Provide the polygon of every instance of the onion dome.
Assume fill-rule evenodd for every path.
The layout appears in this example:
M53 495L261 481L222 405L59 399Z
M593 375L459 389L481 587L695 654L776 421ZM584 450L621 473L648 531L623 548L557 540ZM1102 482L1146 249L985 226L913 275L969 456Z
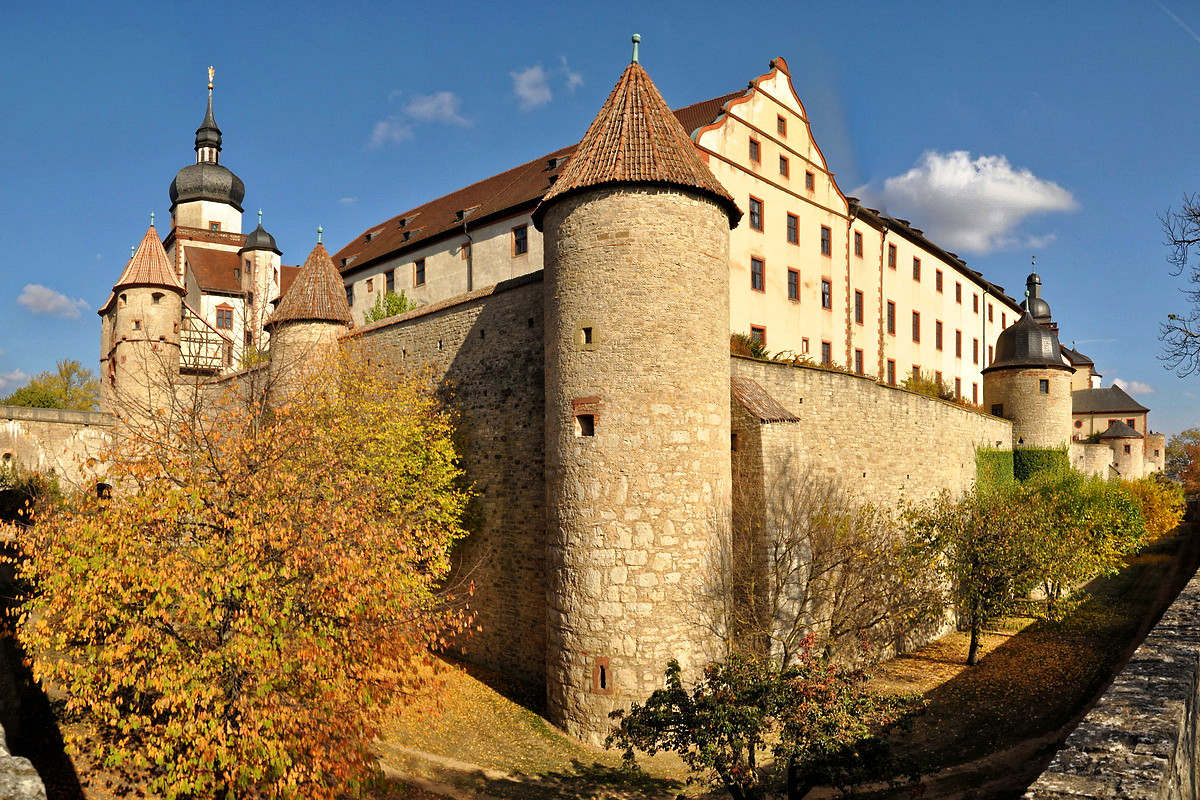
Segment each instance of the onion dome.
M1063 362L1057 333L1039 323L1027 310L1016 323L1002 331L996 339L994 362L984 369L983 373L1006 368L1055 368L1075 372L1074 368Z
M273 252L278 255L283 255L276 245L276 241L272 235L263 228L262 223L262 213L260 209L257 227L247 235L243 246L239 252L243 252L253 250L268 250Z
M325 247L319 242L306 260L299 273L264 327L268 330L287 322L322 322L339 323L349 327L352 323L352 316L346 298L345 287Z
M219 163L222 139L213 114L212 88L213 69L209 67L208 102L206 113L201 125L196 131L195 148L197 155L196 163L180 170L170 185L169 194L173 210L179 203L203 200L222 203L233 207L239 212L243 211L241 204L245 194L245 187L240 178Z
M210 86L207 110L201 125L196 131L195 148L198 153L202 148L210 147L219 152L222 144L221 132L215 121L213 112L211 86Z
M624 72L563 171L533 213L533 221L540 231L547 208L561 198L593 188L614 185L664 185L694 190L715 200L729 215L731 229L743 216L735 202L696 151L695 145L637 60L636 44L641 38L635 36L634 60Z
M1027 277L1026 288L1026 299L1021 302L1020 307L1027 311L1039 322L1048 321L1051 317L1050 305L1040 296L1041 279L1036 273L1032 273Z

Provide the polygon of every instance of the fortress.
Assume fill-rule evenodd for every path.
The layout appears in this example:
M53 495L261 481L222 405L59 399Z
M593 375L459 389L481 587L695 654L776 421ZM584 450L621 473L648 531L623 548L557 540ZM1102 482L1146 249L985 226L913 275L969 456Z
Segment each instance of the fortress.
M720 651L714 623L698 602L740 503L757 502L782 470L804 467L855 489L864 500L887 505L971 487L978 448L1068 448L1072 463L1087 471L1135 478L1162 467L1163 441L1146 427L1146 410L1118 389L1101 389L1091 361L1060 343L1037 275L1030 275L1022 304L908 223L865 207L840 191L814 139L782 58L743 90L671 111L638 61L636 55L580 142L386 220L330 255L319 241L300 268L289 266L264 226L241 233L243 183L219 161L223 140L213 112L211 74L207 112L196 136L196 159L171 182L172 225L164 240L151 225L100 311L104 409L125 422L171 403L177 388L240 379L252 370L279 376L338 341L359 341L382 368L431 367L453 390L467 429L464 465L479 494L483 522L460 547L459 562L475 565L480 632L467 643L470 659L545 688L550 719L584 741L602 742L610 711L650 694L671 657L693 672ZM357 326L381 293L403 289L419 306L399 316ZM932 376L962 402L931 398L897 386L909 374ZM765 360L730 354L731 332L790 357Z

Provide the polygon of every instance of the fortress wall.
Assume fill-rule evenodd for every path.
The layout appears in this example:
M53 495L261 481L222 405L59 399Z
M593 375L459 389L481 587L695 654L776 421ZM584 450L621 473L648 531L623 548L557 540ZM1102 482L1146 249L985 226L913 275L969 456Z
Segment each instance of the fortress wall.
M79 486L92 482L85 477L88 459L96 457L108 445L111 427L113 423L111 416L103 413L8 406L0 406L0 467L13 460L23 467L45 473L54 473L65 486Z
M754 379L787 410L800 417L800 422L768 425L770 442L764 442L763 457L791 452L792 463L821 472L852 487L865 500L893 508L901 498L919 502L935 496L943 488L955 493L967 490L976 478L975 446L1012 447L1012 423L956 404L876 383L875 378L733 356L731 360L731 375Z
M1200 629L1200 575L1190 581L1093 708L1070 735L1047 769L1023 796L1027 800L1066 800L1070 798L1133 798L1149 800L1184 800L1200 796Z
M1106 478L1110 477L1110 468L1114 460L1114 455L1110 446L1106 443L1088 443L1076 441L1071 441L1069 448L1069 454L1072 467L1081 472L1088 475L1096 475Z
M525 680L541 683L544 679L546 621L544 437L543 332L542 275L539 271L361 328L346 336L347 341L362 340L371 359L412 369L431 368L462 413L464 467L477 492L482 526L456 548L456 567L477 586L472 602L481 630L465 643L469 660Z

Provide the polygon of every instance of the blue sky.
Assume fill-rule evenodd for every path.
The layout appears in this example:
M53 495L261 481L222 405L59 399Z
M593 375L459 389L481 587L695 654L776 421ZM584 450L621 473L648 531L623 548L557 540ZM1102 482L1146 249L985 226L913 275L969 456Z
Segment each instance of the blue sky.
M631 32L642 34L641 60L672 107L743 88L775 55L786 58L820 144L842 188L907 218L1019 298L1033 253L1063 339L1093 357L1107 384L1118 378L1151 410L1151 427L1169 433L1200 424L1200 378L1176 378L1159 361L1158 323L1171 311L1183 311L1182 279L1170 276L1158 216L1200 186L1200 104L1193 84L1200 65L1200 7L1177 0L971 3L560 3L283 3L15 3L6 9L0 71L0 394L67 356L94 368L98 358L98 308L154 213L162 225L169 219L167 189L176 171L194 160L192 139L204 113L206 66L216 66L215 114L224 134L222 161L246 182L247 229L260 207L289 264L303 261L321 224L330 249L400 211L579 139L629 59Z

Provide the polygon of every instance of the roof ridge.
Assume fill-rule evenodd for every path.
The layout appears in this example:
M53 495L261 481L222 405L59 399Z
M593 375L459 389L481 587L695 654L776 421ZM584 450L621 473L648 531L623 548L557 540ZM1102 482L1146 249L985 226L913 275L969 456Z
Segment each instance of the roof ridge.
M310 253L288 291L282 298L264 327L269 328L290 321L312 321L342 323L348 327L352 325L352 318L345 294L345 288L328 252L322 243L318 243Z
M153 224L151 224L113 288L138 285L159 286L185 293L184 289L171 266L162 243Z

